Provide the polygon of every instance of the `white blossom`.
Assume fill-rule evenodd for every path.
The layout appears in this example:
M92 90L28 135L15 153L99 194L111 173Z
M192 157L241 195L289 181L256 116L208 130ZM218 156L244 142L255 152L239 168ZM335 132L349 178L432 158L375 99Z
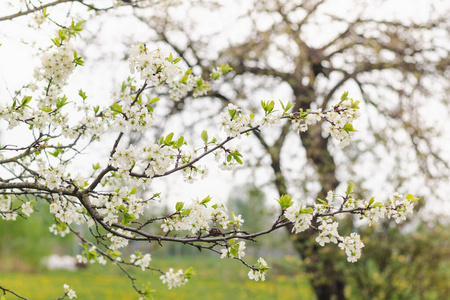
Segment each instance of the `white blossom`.
M163 276L159 276L163 283L168 285L168 289L172 289L174 287L179 287L186 284L188 280L185 275L185 274L181 269L176 273L175 274L173 268L170 268L168 273L167 271Z

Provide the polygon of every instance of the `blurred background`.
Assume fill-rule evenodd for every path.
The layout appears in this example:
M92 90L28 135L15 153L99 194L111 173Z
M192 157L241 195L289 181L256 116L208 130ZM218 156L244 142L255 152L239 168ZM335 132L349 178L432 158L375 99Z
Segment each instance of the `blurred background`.
M77 51L85 58L86 67L74 74L73 94L81 87L95 102L106 105L105 91L114 91L128 75L127 50L132 43L144 42L150 50L158 48L179 58L197 74L207 76L214 66L227 63L235 70L212 84L213 90L208 97L193 99L189 96L179 102L159 101L157 109L162 120L145 138L156 138L171 131L196 139L203 128L215 128L214 116L229 103L237 104L245 110L260 114L260 100L279 100L294 102L294 110L325 108L337 103L343 91L349 91L352 98L361 100L362 118L354 125L358 130L349 146L341 150L329 136L322 133L320 123L299 136L284 123L273 130L258 133L240 142L246 164L229 174L211 168L209 179L189 185L179 183L177 178L159 182L158 188L167 204L148 212L149 216L171 211L175 202L208 195L225 203L245 219L244 230L257 231L268 227L279 214L274 198L287 192L296 199L311 204L332 189L342 193L349 181L353 181L358 198L375 197L383 202L393 190L420 197L414 216L400 225L386 219L375 226L368 226L352 216L340 219L340 235L359 232L365 245L361 259L353 264L347 262L344 255L336 245L319 246L314 240L317 233L310 231L293 236L288 229L259 239L257 243L247 243L247 255L256 258L264 256L273 268L265 282L249 282L246 269L238 262L221 260L216 256L180 245L132 244L128 255L138 249L153 254L152 267L194 267L196 274L188 285L169 291L161 285L158 274L134 272L143 283L149 280L157 290L156 299L227 299L234 297L249 299L444 299L450 294L450 203L447 196L450 192L449 55L450 4L446 1L432 0L412 1L390 0L354 1L285 0L249 1L165 1L144 9L142 1L133 1L106 13L88 12L74 4L48 10L54 20L64 22L67 12L89 18L83 39L77 43ZM35 213L26 221L7 222L0 219L0 281L10 288L25 291L33 299L49 299L69 279L80 299L135 299L127 278L110 265L106 276L99 266L91 265L73 270L51 270L50 254L58 254L52 265L61 264L63 255L77 255L81 249L75 237L56 238L47 230L53 219L45 213ZM5 63L2 68L2 85L14 89L33 73L14 74ZM18 39L9 24L0 23L3 40ZM28 21L24 19L19 32L29 32ZM132 144L145 137L136 134L127 141ZM25 36L41 44L44 36ZM31 48L29 44L19 46L26 55ZM5 58L8 48L6 41L0 49ZM43 203L36 208L46 213L48 207ZM37 62L29 55L31 65ZM2 130L2 142L7 138Z

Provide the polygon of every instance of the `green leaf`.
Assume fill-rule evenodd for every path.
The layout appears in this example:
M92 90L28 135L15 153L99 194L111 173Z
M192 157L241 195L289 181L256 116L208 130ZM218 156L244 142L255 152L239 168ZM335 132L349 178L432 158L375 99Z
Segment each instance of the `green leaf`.
M120 251L116 250L113 251L109 249L107 250L107 254L108 254L114 258L114 259L118 257L122 254Z
M61 40L58 38L55 38L51 39L54 44L58 47L62 46L61 45Z
M73 61L76 66L80 65L83 66L84 64L84 62L82 58L83 57L77 56L77 52L75 51L74 51L74 61Z
M303 208L301 211L301 213L306 214L312 214L314 212L313 208L309 207L305 207L307 208Z
M234 118L237 112L238 111L234 109L232 110L228 110L228 111L230 115L231 119L235 119Z
M181 82L185 84L186 84L190 74L192 73L192 69L190 68L189 67L186 71L184 76L182 77Z
M193 270L193 267L188 268L185 272L185 278L190 279L192 275L194 275L195 274Z
M149 102L149 104L152 104L157 102L161 99L156 97L154 98L152 98Z
M129 194L131 195L136 193L137 192L137 188L135 187L133 187Z
M184 137L182 136L178 139L176 147L179 148L184 144Z
M355 101L352 100L351 104L351 108L354 109L359 109L359 105L360 101L359 100Z
M328 203L325 201L319 198L317 200L321 202L323 204L327 206L328 206Z
M48 153L55 157L58 157L59 155L64 153L64 150L60 148L57 148L54 152L50 152Z
M24 96L21 102L21 106L27 106L27 104L31 101L32 97L30 96Z
M221 70L223 74L225 74L233 70L233 68L228 65L230 64L223 65L225 64L221 64Z
M82 90L81 88L78 93L78 95L82 97L83 100L86 100L87 96L86 95Z
M216 80L220 78L220 74L215 72L211 73L210 76L211 80Z
M201 134L201 137L205 144L209 143L208 142L208 135L206 130L203 130Z
M176 211L178 212L182 210L184 206L184 202L177 202L176 205Z
M121 106L116 102L114 102L110 107L111 110L116 113L122 113L122 111L123 111Z
M242 160L239 158L243 156L238 152L240 151L236 150L230 154L232 155L232 156L236 161L237 162L240 164L243 164Z
M275 102L273 101L263 101L262 99L261 104L261 105L264 110L267 114L271 113L273 111L275 104Z
M156 292L156 290L152 290L150 286L150 283L148 283L144 288L142 296L145 297L146 300L152 300L154 299L152 295L152 294Z
M206 203L210 202L212 198L208 195L208 196L201 201L200 204L204 205L206 208Z
M345 124L343 128L343 130L344 130L348 133L353 132L357 132L357 130L353 128L353 125L349 123L347 124Z
M341 97L341 101L344 101L348 99L348 91L347 91L343 93Z
M290 207L293 203L292 198L293 197L288 194L287 194L280 196L280 200L277 200L277 201L280 205L282 209L286 209Z
M67 229L67 225L65 223L59 222L58 221L57 227L58 231L63 231Z
M201 88L203 85L203 78L201 78L197 80L196 84L198 88Z
M58 34L58 36L62 41L67 39L65 32L63 29L59 29Z
M373 202L374 204L375 198L374 197L371 197L369 201L369 207Z
M293 105L290 101L288 102L286 106L285 106L281 100L279 100L280 103L282 107L284 112L286 113Z
M127 213L129 212L124 212L123 214L123 218L121 223L124 225L128 225L131 221L135 220L137 218L132 214Z
M415 197L411 194L408 194L405 199L410 201L411 202L415 202L419 200L421 198Z
M275 102L274 101L270 101L268 107L269 111L267 112L271 113L273 111L275 104Z
M354 185L353 182L350 182L347 188L346 193L348 195L352 194L353 193L353 189Z
M172 133L168 134L164 140L164 144L166 144L166 145L170 143L171 142L174 135L173 131Z
M374 209L375 208L379 207L383 207L384 205L384 204L380 202L377 202L373 204Z
M69 103L68 101L67 103L68 99L65 94L64 96L63 94L63 97L58 98L56 102L56 106L58 110L59 109Z

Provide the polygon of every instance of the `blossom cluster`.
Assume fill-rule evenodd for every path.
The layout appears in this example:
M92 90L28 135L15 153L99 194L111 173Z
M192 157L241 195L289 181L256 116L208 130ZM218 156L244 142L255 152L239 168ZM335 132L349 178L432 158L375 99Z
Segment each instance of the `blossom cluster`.
M316 220L319 225L316 229L319 233L315 240L322 246L328 243L333 243L338 245L346 253L348 262L355 262L360 258L362 249L364 244L357 233L352 233L348 236L342 237L338 231L338 222L333 220L333 216L345 212L351 212L360 215L360 218L366 218L370 225L381 218L387 217L394 218L397 223L404 221L408 215L413 214L414 202L419 199L410 195L404 196L398 193L394 193L386 204L379 202L375 202L373 196L369 201L365 200L355 199L353 195L353 185L351 182L346 190L346 195L341 197L341 202L337 204L337 194L333 191L329 191L326 197L326 201L319 199L319 203L314 203L314 208L299 206L291 201L291 197L288 194L281 197L279 202L282 207L284 217L293 225L292 232L299 233L310 228L312 220Z
M76 202L70 201L69 202L67 198L56 195L54 198L54 202L51 203L49 207L50 213L54 215L59 221L69 225L74 222L79 225L85 222L84 213L85 209L78 205L75 205Z
M16 212L11 209L12 205L12 199L11 197L7 195L2 195L4 196L0 197L0 215L3 220L8 220L15 221L18 215L17 212Z
M188 281L190 277L190 269L185 272L181 269L176 272L176 274L172 268L168 269L170 270L163 275L159 276L163 283L168 285L168 289L172 289L174 287L179 287L186 284Z
M257 264L254 267L255 269L250 270L248 273L249 280L250 279L257 281L265 281L265 276L267 272L270 268L267 263L264 259L260 257L258 260Z
M221 254L220 258L222 259L226 257L230 258L235 257L239 258L240 259L245 256L245 252L244 251L246 248L245 243L244 241L240 241L236 243L234 239L233 239L228 242L228 243L227 247L225 249L221 249Z
M162 54L160 50L149 51L144 44L138 44L132 46L129 52L129 56L128 60L131 74L137 71L140 75L140 79L144 80L148 83L152 83L155 87L166 83L169 88L169 95L173 100L178 101L187 95L189 91L193 90L193 96L198 97L206 94L210 89L210 85L199 76L193 75L191 70L184 71L184 70L176 64L181 60L179 59L173 59L172 56L166 57Z
M191 231L192 234L196 234L202 231L207 231L211 228L210 223L215 227L219 224L225 230L230 224L237 230L241 227L244 221L241 217L241 215L236 215L232 212L232 219L228 218L226 206L222 204L218 205L216 204L208 208L207 204L211 199L209 196L202 200L198 199L191 201L191 204L184 207L184 202L179 202L178 205L177 212L165 218L165 219L161 225L161 227L165 233L173 231Z
M137 266L140 266L143 272L148 267L152 259L150 254L143 254L138 251L136 251L136 254L132 254L130 257L130 262Z
M331 110L321 116L328 121L332 125L325 128L325 132L329 132L331 136L339 141L339 147L343 148L349 144L351 137L351 133L356 131L353 127L352 123L360 116L359 105L358 107L359 101L355 101L348 97L348 93L344 93L341 98L341 101L337 105L333 106Z
M236 137L240 138L242 131L249 128L259 125L253 115L248 114L244 114L241 109L237 106L231 103L226 107L227 111L220 114L220 121L219 126L225 133L227 137Z
M347 260L350 262L356 262L361 256L361 250L364 246L364 244L361 240L359 235L356 233L351 233L350 236L345 236L342 240L338 245L342 250L344 250L347 256Z
M98 253L97 248L97 247L93 245L88 249L88 245L87 244L83 245L84 251L80 254L82 255L76 255L76 258L79 264L87 264L88 262L92 264L96 262L100 264L105 265L107 261L106 260L104 256Z
M68 79L75 69L74 56L74 49L70 43L66 43L57 48L44 52L41 58L41 66L37 67L34 72L34 77L37 82L43 81L47 83L51 83L50 87L43 92L44 99L48 101L47 103L43 101L39 104L44 105L51 106L51 104L56 105L57 97L61 91L62 87L66 85Z
M312 213L307 209L309 208L303 208L303 203L299 206L295 204L285 210L284 215L293 225L292 232L297 234L306 230L310 227L313 217Z
M69 299L77 298L76 292L72 289L71 289L69 285L65 284L64 283L64 287L65 295L66 295L70 298Z
M307 131L308 126L322 119L326 120L331 125L325 128L325 132L328 132L331 136L339 141L339 147L343 148L350 143L351 133L356 131L353 127L353 122L360 116L359 105L358 107L359 101L355 101L348 97L348 93L346 91L341 97L340 103L332 106L330 110L324 111L320 108L316 110L309 110L305 113L302 108L297 114L297 117L294 117L294 114L291 114L291 120L293 127L298 133Z

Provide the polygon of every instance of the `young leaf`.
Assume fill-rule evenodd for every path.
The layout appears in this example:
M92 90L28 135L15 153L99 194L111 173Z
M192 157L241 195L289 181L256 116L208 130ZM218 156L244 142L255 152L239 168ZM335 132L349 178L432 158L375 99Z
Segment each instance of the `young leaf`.
M349 124L345 124L343 128L347 133L354 132L358 132L356 131L358 130L354 129L352 124L348 123Z
M201 137L204 143L207 144L208 142L208 135L206 130L203 130L201 134Z
M178 212L182 210L184 206L184 202L177 202L176 205L176 211Z
M410 201L411 202L415 202L419 200L421 198L415 197L411 194L408 194L405 199Z
M135 220L137 218L132 214L127 213L129 212L124 212L123 214L123 218L121 223L124 225L128 225L131 221Z
M114 102L110 107L111 110L116 113L122 113L122 111L123 111L121 106L116 102Z
M277 200L277 201L280 205L282 209L286 209L290 207L293 203L293 201L291 201L292 198L293 197L288 194L287 194L280 196L280 200Z
M24 96L21 102L21 106L27 106L27 104L31 101L32 97L30 96Z
M312 214L314 212L313 208L309 207L305 207L307 208L304 208L300 211L304 214Z
M164 144L169 144L171 142L174 135L173 131L172 133L168 134L165 139L164 142Z
M346 193L348 195L352 194L353 192L353 182L350 182L347 188Z
M230 115L231 119L235 119L234 118L237 112L238 111L234 109L232 110L228 110L228 111Z
M202 200L200 204L204 205L206 208L206 203L210 202L212 198L208 195L207 197Z
M82 97L83 100L86 100L87 96L86 96L85 92L81 91L83 90L81 88L78 93L78 95Z
M225 74L233 70L234 69L227 64L226 65L222 64L221 65L221 70L223 74Z
M183 145L184 141L184 137L182 136L178 139L176 147L179 148Z
M161 99L156 97L154 98L152 98L149 102L149 104L152 104L157 102Z

